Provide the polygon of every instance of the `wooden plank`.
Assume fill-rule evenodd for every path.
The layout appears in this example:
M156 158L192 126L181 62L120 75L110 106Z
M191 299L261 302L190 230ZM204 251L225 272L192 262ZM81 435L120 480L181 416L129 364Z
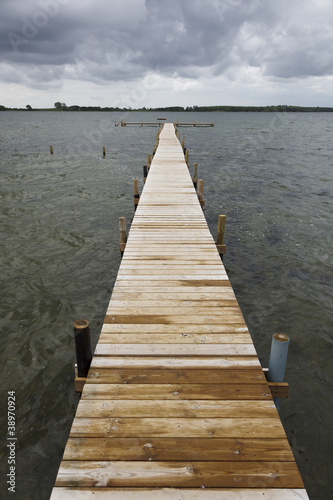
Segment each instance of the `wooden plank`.
M126 368L92 367L89 372L88 383L117 384L121 383L132 384L150 384L154 383L163 384L224 384L252 384L260 382L264 383L264 376L261 370L219 369L179 369L166 368L162 369L157 367L148 368L144 366L135 369L131 368ZM282 397L274 395L281 393L275 392L273 397ZM156 364L158 366L158 360Z
M56 486L115 487L141 487L194 487L199 488L203 486L207 488L214 487L238 487L276 487L303 488L303 484L298 471L296 464L292 462L180 462L147 461L125 462L109 461L63 461L60 466L59 472L56 482Z
M134 333L106 333L102 332L100 336L98 345L103 344L161 344L168 343L173 345L186 344L252 344L252 340L249 334L243 333L235 333L231 334L227 333L212 333L206 334L184 333Z
M64 460L84 460L88 461L105 460L123 460L130 461L147 460L162 461L166 460L185 461L258 461L258 456L262 461L290 462L294 460L292 453L285 439L215 438L196 438L192 439L180 438L104 438L92 438L88 437L76 438L69 437L64 455Z
M84 387L82 395L82 399L125 399L138 400L142 399L147 400L163 399L170 400L195 400L199 399L208 400L273 400L267 384L245 384L241 385L235 384L230 385L206 384L108 384L88 383L88 380Z
M136 500L237 500L310 500L304 489L283 489L279 488L273 489L261 488L241 489L237 488L227 489L205 489L201 488L197 489L189 489L163 488L157 489L141 488L95 488L91 489L87 488L76 488L58 487L53 489L50 500Z
M220 324L218 325L212 325L202 324L198 325L186 324L180 326L176 325L158 325L146 324L148 325L140 324L103 324L102 331L104 333L131 333L135 332L138 334L147 333L154 334L177 334L181 335L200 334L230 334L228 333L237 334L242 334L248 332L248 330L244 322L240 322L239 324L229 325Z
M70 437L164 437L199 438L203 437L212 438L269 438L274 439L281 438L285 438L285 432L278 419L274 418L214 418L179 418L149 418L143 417L139 418L131 417L101 418L75 418L70 433Z
M95 356L145 356L215 356L219 357L224 356L256 356L256 352L254 348L253 344L179 344L175 345L169 344L113 344L99 343L96 347L95 352Z
M192 323L195 324L206 324L208 323L212 325L219 324L223 321L226 324L239 324L243 318L240 311L231 315L222 314L214 314L214 316L208 314L200 316L193 315L174 316L165 314L140 314L128 315L122 314L114 315L106 315L103 323L136 324L175 324L179 325Z
M204 417L245 418L249 417L260 418L270 418L277 417L277 411L273 401L262 401L258 400L254 401L216 400L177 400L173 401L169 400L121 400L115 399L93 400L86 400L82 399L79 403L77 410L76 417L81 418L88 418L93 415L97 417L127 417L131 415L138 417L185 417L189 418Z
M209 369L216 370L236 368L241 369L246 369L261 370L261 366L257 357L253 356L235 356L213 357L200 356L194 357L158 357L151 356L147 357L141 356L140 357L134 356L122 357L124 356L105 356L101 357L97 356L92 359L91 368L105 367L122 368L126 367L146 369L151 368L186 369ZM267 381L264 381L268 389Z

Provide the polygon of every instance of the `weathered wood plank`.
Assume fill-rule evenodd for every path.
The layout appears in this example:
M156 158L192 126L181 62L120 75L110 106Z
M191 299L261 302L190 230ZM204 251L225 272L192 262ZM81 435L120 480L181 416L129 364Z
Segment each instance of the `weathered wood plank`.
M102 332L99 339L99 344L161 344L168 343L173 345L177 344L251 344L252 340L249 334L241 333L230 334L228 333L222 334L218 333L202 334L185 333L181 334L163 333L106 333Z
M227 489L201 489L189 489L163 488L157 489L141 488L95 488L91 489L85 488L76 488L56 487L53 490L50 500L149 500L250 500L310 500L304 489L282 489L278 488L274 489L261 488L241 489L237 488Z
M170 344L113 344L99 343L96 347L95 352L95 356L145 356L232 356L256 356L256 352L254 348L253 344L178 344L174 345Z
M198 399L207 400L273 400L267 384L245 384L241 385L235 384L230 385L208 384L107 384L89 383L87 382L84 387L82 395L82 399L128 399L137 400L141 399L148 400L162 399L179 400L194 400Z
M190 357L161 357L155 356L144 357L130 356L126 357L118 356L95 356L92 361L91 368L106 367L118 368L121 367L146 369L153 368L186 369L206 369L219 370L224 369L228 370L232 368L258 370L261 366L257 357L253 356L235 356L213 357L202 356ZM267 384L266 378L264 381Z
M194 418L198 417L205 418L205 417L244 418L250 417L257 418L272 418L277 416L277 411L272 401L262 401L258 400L254 401L216 400L177 400L173 401L169 400L128 400L122 399L86 400L82 399L79 403L77 410L76 417L81 418L88 418L93 415L97 417L126 417L130 416L143 417L181 417Z
M249 331L243 321L238 324L230 325L218 324L220 325L209 325L205 324L197 325L190 324L178 325L157 325L149 324L146 325L142 324L103 324L102 331L104 333L131 333L135 332L139 334L145 333L155 334L153 333L166 334L178 334L182 335L197 334L242 334Z
M296 464L292 462L183 462L173 462L153 461L149 462L85 461L63 461L60 466L59 472L56 482L56 486L111 487L123 486L150 487L203 487L207 488L214 487L238 487L259 487L270 488L275 487L304 488Z
M261 370L255 370L207 369L201 368L196 370L190 369L154 368L156 367L147 368L145 366L136 369L130 368L125 368L93 367L89 370L88 383L100 383L104 384L111 383L115 384L122 383L131 384L146 383L150 384L154 383L163 384L227 384L251 384L264 382L264 376ZM155 364L158 365L158 360Z
M285 439L214 438L196 438L192 439L180 438L104 438L92 438L88 437L76 438L69 437L64 454L64 460L84 460L88 461L95 460L124 460L129 461L148 460L161 461L165 460L184 461L258 461L258 457L263 461L290 462L294 460L291 450Z
M167 418L137 418L133 417L99 418L75 418L70 433L70 437L180 437L193 439L202 437L213 438L269 438L274 439L281 438L285 438L285 432L278 419L274 418L217 418L198 418L175 418L171 417Z

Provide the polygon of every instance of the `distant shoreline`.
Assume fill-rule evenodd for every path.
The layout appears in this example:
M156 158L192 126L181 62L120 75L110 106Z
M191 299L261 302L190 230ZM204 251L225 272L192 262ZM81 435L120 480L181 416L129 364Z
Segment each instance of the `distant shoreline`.
M0 105L0 111L27 111L25 112L40 111L69 112L80 112L84 111L103 112L157 112L161 113L166 112L333 112L333 107L309 107L282 105L262 106L198 106L188 107L174 106L168 107L146 108L144 107L135 109L112 107L86 106L80 106L76 105L72 106L68 106L64 105L60 108L33 108L29 106L29 108L7 108L4 106Z

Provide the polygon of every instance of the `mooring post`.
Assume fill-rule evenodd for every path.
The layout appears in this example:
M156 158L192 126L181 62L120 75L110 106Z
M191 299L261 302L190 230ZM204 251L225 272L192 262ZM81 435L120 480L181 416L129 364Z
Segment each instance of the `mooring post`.
M192 179L195 190L197 187L197 177L198 163L194 163L194 170Z
M146 182L146 180L148 173L148 169L147 165L144 165L143 168L143 172L144 182Z
M204 180L200 179L199 181L198 179L198 198L200 202L201 207L204 207L205 203L204 198Z
M135 211L139 202L140 194L139 196L138 180L136 177L134 180L133 178L134 188L134 207Z
M187 149L186 148L185 156L185 160L189 168L189 153Z
M147 170L147 176L148 174L150 169L151 163L151 156L152 155L148 154Z
M78 320L74 322L74 332L76 353L77 363L77 367L78 377L87 377L88 371L91 363L92 357L91 343L89 322L86 320Z
M226 220L226 216L224 215L219 215L218 222L217 238L216 245L218 251L223 262L223 255L226 251L226 245L224 244L225 226Z
M183 149L184 149L185 141L185 135L183 135L182 142L181 144Z
M267 378L268 382L284 382L285 371L289 344L290 339L287 335L283 334L274 334L272 337L271 349L270 354L268 372ZM280 403L280 398L274 398L274 402L277 409L279 411Z
M54 146L50 145L50 154L53 154L53 147Z
M123 255L126 245L127 240L126 221L125 217L119 217L119 231L120 237L119 242L119 246L121 254L122 255Z
M104 159L106 155L106 151L104 145L103 147L103 157Z

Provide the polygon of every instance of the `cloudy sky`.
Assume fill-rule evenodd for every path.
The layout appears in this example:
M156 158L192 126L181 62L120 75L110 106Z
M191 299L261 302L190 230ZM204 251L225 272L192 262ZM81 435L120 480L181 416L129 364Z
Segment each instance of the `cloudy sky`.
M333 106L333 0L0 0L0 104L10 107L52 107L55 101L81 105L134 107L213 105L258 105L281 104L317 106Z

